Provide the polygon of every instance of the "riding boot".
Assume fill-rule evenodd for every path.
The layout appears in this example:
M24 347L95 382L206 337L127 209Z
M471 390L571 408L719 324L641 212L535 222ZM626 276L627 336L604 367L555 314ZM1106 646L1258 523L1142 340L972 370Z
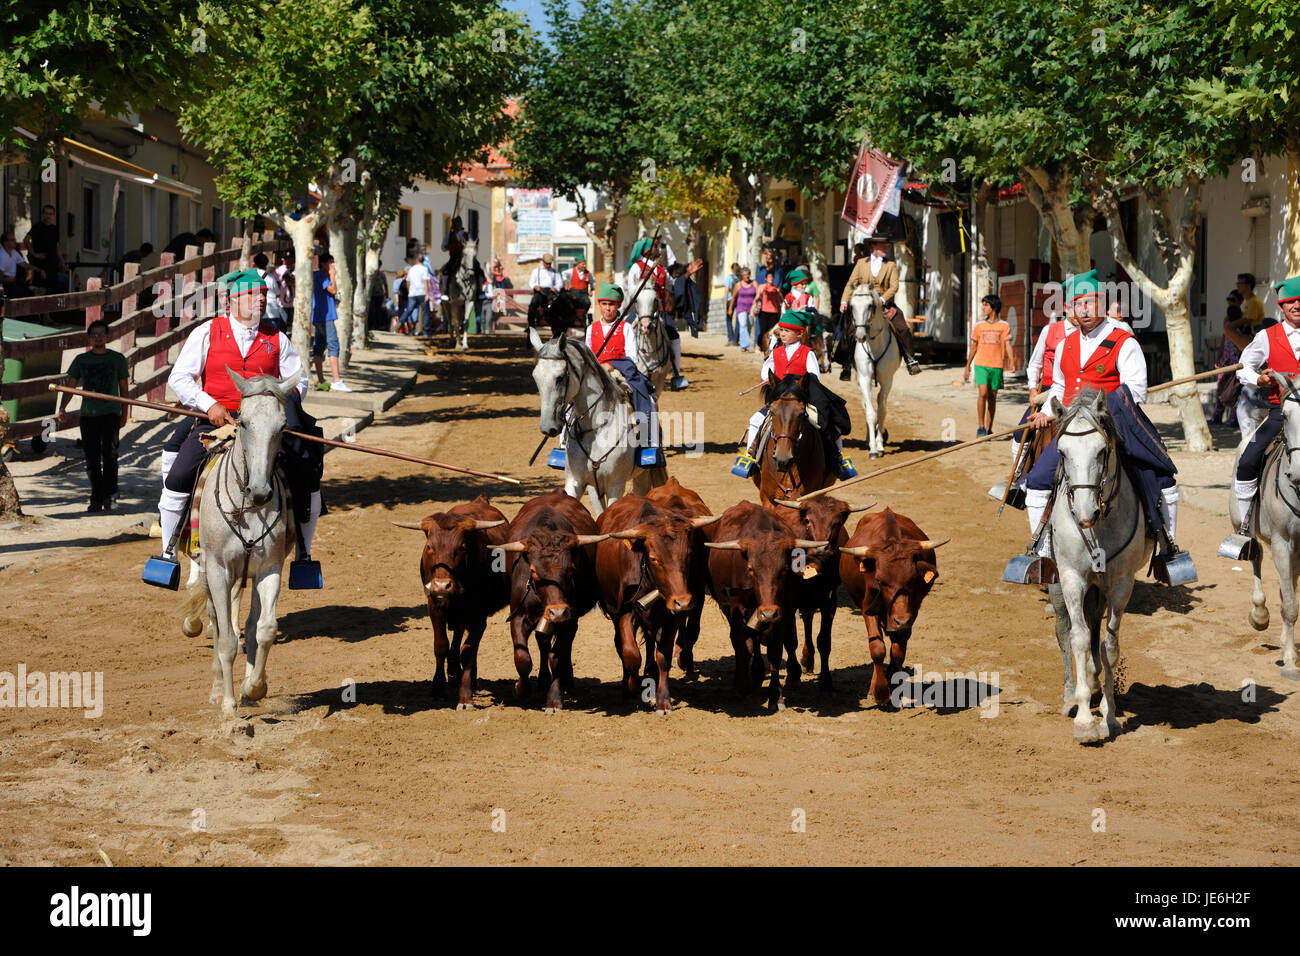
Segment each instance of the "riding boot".
M891 321L891 326L898 340L899 348L905 362L909 375L919 374L921 370L920 364L913 354L912 332L905 318L899 315L896 321Z
M1241 517L1241 523L1238 533L1244 537L1253 538L1254 534L1253 506L1258 490L1258 479L1247 481L1236 480L1234 490L1238 500Z
M680 339L673 339L671 342L671 350L674 372L674 376L670 384L671 390L680 390L689 386L689 382L683 375L681 371L681 364L682 348Z

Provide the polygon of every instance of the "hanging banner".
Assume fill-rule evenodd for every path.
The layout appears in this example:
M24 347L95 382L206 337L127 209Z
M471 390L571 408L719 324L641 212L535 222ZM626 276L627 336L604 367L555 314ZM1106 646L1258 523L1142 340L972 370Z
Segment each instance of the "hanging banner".
M873 234L882 214L888 211L897 216L901 175L906 163L891 158L879 150L869 147L869 141L864 138L847 187L844 205L841 214L842 220L862 233Z

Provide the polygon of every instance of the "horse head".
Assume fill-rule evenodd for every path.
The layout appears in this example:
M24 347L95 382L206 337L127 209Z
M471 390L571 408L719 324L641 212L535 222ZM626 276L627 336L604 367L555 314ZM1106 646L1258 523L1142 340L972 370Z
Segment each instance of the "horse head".
M246 492L254 505L263 506L272 496L274 470L286 422L285 403L289 395L297 386L303 373L278 380L273 376L258 376L248 380L227 367L227 372L241 394L240 410L237 434L244 462L244 482Z
M556 336L544 344L535 328L528 328L528 337L537 357L533 372L533 377L539 391L541 402L540 431L549 436L556 436L564 426L564 407L577 396L581 369L574 371L565 347L571 346L586 347L564 335Z
M1063 482L1067 502L1074 520L1081 529L1090 529L1105 518L1108 505L1107 495L1118 476L1115 429L1107 407L1105 393L1085 388L1075 398L1067 410L1055 397L1051 401L1052 410L1058 421L1056 434L1060 463L1057 482Z
M1282 473L1295 484L1300 485L1300 465L1295 462L1295 453L1300 453L1300 391L1297 391L1296 382L1300 376L1289 378L1275 371L1271 371L1271 376L1280 390L1283 419L1283 437L1285 448L1285 453L1282 466Z
M856 339L860 343L865 343L877 334L877 319L883 316L883 302L874 287L867 286L856 288L850 300L850 306L854 319Z
M772 418L772 459L779 473L787 473L797 459L797 444L805 428L811 427L806 414L808 389L808 373L798 377L788 376L778 381L773 373L769 373L768 383L764 391L770 407L769 413Z

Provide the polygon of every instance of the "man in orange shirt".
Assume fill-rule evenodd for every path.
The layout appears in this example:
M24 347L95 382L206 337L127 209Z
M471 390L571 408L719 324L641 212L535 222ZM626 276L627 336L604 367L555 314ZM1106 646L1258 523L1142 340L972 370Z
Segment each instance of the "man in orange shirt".
M976 324L971 335L971 346L962 382L970 381L971 363L975 363L976 383L978 387L977 411L978 425L976 438L992 433L997 391L1001 388L1004 369L1014 366L1010 343L1011 326L1000 318L1001 304L1000 297L992 293L981 300L982 321Z

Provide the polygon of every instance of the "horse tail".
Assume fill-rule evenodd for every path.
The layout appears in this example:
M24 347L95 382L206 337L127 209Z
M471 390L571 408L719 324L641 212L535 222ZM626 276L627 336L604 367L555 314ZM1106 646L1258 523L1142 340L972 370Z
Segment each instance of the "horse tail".
M197 637L203 630L203 617L208 605L209 595L205 574L202 566L197 560L191 564L191 577L186 588L186 595L181 604L180 611L182 618L182 632L188 637Z

